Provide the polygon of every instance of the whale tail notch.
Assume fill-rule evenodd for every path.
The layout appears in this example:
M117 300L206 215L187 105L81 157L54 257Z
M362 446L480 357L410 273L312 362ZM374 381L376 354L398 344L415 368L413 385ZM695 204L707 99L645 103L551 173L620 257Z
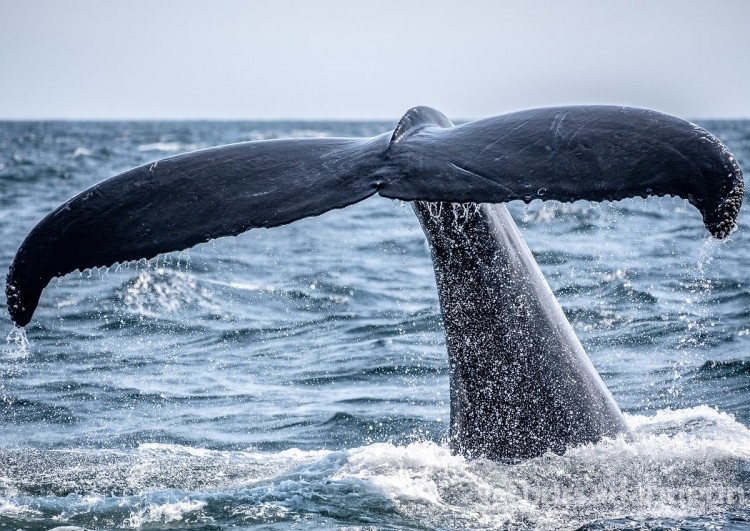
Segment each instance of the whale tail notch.
M371 138L334 138L292 139L246 142L195 151L136 167L95 185L61 205L39 222L22 243L7 274L6 291L9 313L17 326L25 326L31 319L42 292L51 279L78 270L156 256L161 253L182 250L214 238L236 235L252 228L277 226L353 204L377 193L385 197L413 201L500 203L516 200L616 200L633 196L672 195L685 198L700 210L706 227L715 237L724 238L734 229L743 195L742 170L727 148L705 130L679 119L648 110L605 106L572 106L523 111L454 126L442 113L427 107L416 107L407 112L393 131Z

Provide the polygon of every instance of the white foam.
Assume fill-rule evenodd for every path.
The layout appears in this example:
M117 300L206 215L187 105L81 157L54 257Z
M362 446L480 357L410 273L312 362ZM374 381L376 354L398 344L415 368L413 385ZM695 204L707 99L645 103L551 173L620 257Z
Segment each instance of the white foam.
M750 507L750 488L742 474L750 465L750 431L727 414L707 407L699 407L682 410L663 410L651 417L638 415L626 417L634 436L607 440L573 449L561 456L552 453L516 464L466 460L450 454L447 448L433 443L417 443L406 446L377 444L348 451L347 460L330 479L355 484L386 497L398 507L399 512L411 515L425 526L468 528L516 525L538 529L574 528L592 521L625 517L659 517L676 518Z
M33 508L20 504L14 502L14 501L5 499L0 496L0 515L12 517L27 516L38 516L42 514L39 511Z
M324 510L365 516L373 511L397 519L402 525L429 528L472 529L480 528L571 529L596 521L624 518L681 518L750 509L750 430L725 413L704 406L679 410L663 410L651 415L627 415L632 434L575 448L561 456L552 453L517 463L470 460L452 454L445 445L424 441L403 445L380 443L337 451L312 451L293 449L276 452L210 450L174 444L146 443L135 451L63 451L54 453L55 470L33 467L47 460L30 457L24 468L29 474L36 473L43 484L86 485L86 492L68 499L65 510L70 514L94 513L114 503L128 508L127 526L202 520L214 517L203 512L213 493L222 493L234 517L251 521L289 517L299 511L312 515ZM26 511L22 498L0 498L0 515ZM8 477L5 494L24 487ZM116 493L103 499L97 492ZM14 454L13 459L23 459L24 454Z
M346 465L331 479L343 481L354 481L367 484L385 493L395 500L418 501L433 504L441 504L440 494L431 473L436 467L441 468L443 474L450 474L458 476L465 475L466 461L461 457L451 455L447 448L428 442L420 442L404 446L396 446L389 444L374 444L366 447L354 449L349 452Z
M633 415L626 415L627 424L637 437L633 447L652 445L651 451L685 453L699 447L703 452L711 449L745 459L750 459L750 429L740 423L730 414L703 405L696 407L676 410L668 409L658 411L653 416ZM669 444L664 443L668 440Z
M197 149L198 145L189 143L169 142L157 142L155 143L143 144L138 147L138 151L142 152L153 151L166 152L189 151Z
M77 147L79 148L76 148L73 154L73 158L78 158L84 156L90 156L93 154L92 151L86 148L82 147Z
M326 450L316 450L306 451L294 448L274 453L252 451L248 450L244 451L235 450L231 451L214 450L167 443L140 443L137 451L151 454L155 456L162 455L176 456L183 455L197 458L208 459L223 458L234 460L254 460L261 461L276 460L285 462L294 467L297 463L323 458L333 452Z
M202 501L186 499L170 503L151 503L141 510L134 512L125 522L128 527L135 528L139 528L148 523L168 523L182 521L187 514L202 510L207 504Z

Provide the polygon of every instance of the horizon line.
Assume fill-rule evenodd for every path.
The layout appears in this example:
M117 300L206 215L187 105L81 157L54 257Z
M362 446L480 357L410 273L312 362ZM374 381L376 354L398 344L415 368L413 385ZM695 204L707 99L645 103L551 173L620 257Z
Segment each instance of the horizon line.
M300 118L290 117L279 117L275 118L261 117L239 117L235 118L219 117L6 117L0 116L0 122L327 122L332 123L339 122L343 123L350 122L392 122L396 124L400 120L401 115L391 118L365 118L343 117L339 118L309 117ZM692 121L708 120L713 121L739 121L750 120L750 116L678 116L676 117ZM478 117L464 117L453 119L453 121L463 123L485 118L494 115L485 115ZM506 113L496 115L499 116Z

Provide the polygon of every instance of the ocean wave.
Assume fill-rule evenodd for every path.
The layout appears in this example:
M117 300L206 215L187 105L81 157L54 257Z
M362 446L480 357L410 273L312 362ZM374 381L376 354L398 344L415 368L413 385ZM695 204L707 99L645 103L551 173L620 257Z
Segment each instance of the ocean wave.
M74 424L77 419L73 412L70 408L57 404L51 404L44 401L33 400L22 397L6 395L0 396L0 413L3 418L3 422L11 425L16 424L32 423L42 421L53 424Z
M620 437L517 463L470 461L452 454L446 446L425 440L402 445L379 443L337 451L306 451L291 449L277 452L221 451L170 444L144 444L130 451L11 449L0 449L0 518L15 522L39 513L54 522L101 529L102 521L113 527L151 528L172 523L183 525L235 525L300 520L320 525L333 518L337 523L370 518L405 527L467 529L571 529L598 521L627 517L630 522L655 518L681 519L718 512L750 510L750 430L725 413L704 406L680 410L662 410L651 416L627 415L633 437Z
M33 322L22 332L14 330L0 354L0 432L0 529L121 529L212 528L561 529L733 528L750 521L748 441L748 347L747 230L737 230L726 245L709 242L696 210L681 200L513 204L509 206L558 298L617 400L630 414L631 436L519 463L470 462L451 454L444 443L449 424L449 369L428 247L409 205L373 198L352 207L270 230L260 230L202 245L190 252L65 277L46 288ZM394 124L302 122L106 122L2 123L0 142L7 147L0 155L0 231L6 244L0 254L7 268L28 230L54 207L102 178L178 151L257 138L329 133L333 136L368 135L385 131ZM750 131L750 122L731 122L722 130L733 139ZM750 209L740 212L740 226L750 225ZM740 143L738 157L746 161L747 145ZM13 330L6 311L1 311L7 331Z
M731 360L722 360L718 361L710 360L705 362L697 371L706 377L711 378L723 379L725 378L750 374L750 359L733 359Z

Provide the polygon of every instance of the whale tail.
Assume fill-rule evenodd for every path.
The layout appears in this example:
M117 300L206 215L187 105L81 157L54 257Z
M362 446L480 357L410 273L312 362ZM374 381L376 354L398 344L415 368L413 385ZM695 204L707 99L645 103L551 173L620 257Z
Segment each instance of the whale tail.
M24 327L32 317L44 288L52 278L77 270L151 257L161 253L181 250L218 237L236 235L251 228L276 226L352 204L377 193L385 197L413 201L501 203L513 200L616 200L632 196L669 195L683 197L700 210L705 225L714 236L724 239L734 227L743 195L742 171L724 144L692 123L651 111L621 107L581 106L524 111L453 126L443 114L425 107L415 107L402 118L394 132L365 139L293 139L246 142L195 151L136 167L89 188L58 207L35 226L20 247L7 275L6 292L9 313L16 324Z

